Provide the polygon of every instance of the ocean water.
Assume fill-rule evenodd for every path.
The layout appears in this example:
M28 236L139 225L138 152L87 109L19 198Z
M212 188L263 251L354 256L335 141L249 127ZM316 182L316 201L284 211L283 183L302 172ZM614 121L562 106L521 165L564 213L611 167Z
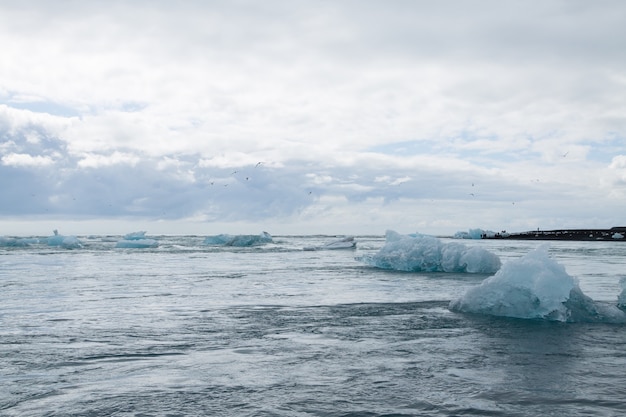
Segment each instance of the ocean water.
M303 251L302 247L323 245L334 238L321 236L275 236L273 244L244 248L204 246L202 236L159 236L157 249L115 249L115 237L79 237L85 246L73 250L41 245L0 248L0 416L9 416L571 416L626 416L626 325L600 322L576 323L516 319L450 311L449 303L490 276L485 274L400 272L373 268L359 259L377 252L385 243L384 236L357 236L357 250ZM578 280L582 292L598 303L615 304L626 269L626 244L615 242L552 242L548 253ZM503 263L520 258L542 242L463 240L467 246L480 246L499 255Z

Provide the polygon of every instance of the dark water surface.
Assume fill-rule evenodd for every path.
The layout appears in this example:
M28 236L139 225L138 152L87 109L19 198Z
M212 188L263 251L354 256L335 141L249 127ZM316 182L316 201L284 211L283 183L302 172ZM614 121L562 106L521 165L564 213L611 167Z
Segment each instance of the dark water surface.
M0 415L5 416L458 416L626 416L626 326L613 324L534 321L455 313L448 309L449 302L485 279L486 275L400 273L367 267L354 258L382 247L383 237L360 237L357 251L304 251L300 248L325 242L322 237L278 237L275 244L256 248L206 248L196 237L161 237L159 248L146 250L120 250L93 236L82 249L66 250L40 246L0 249ZM619 280L626 272L626 244L569 242L552 244L552 256L577 278L584 293L601 302L613 302L619 292ZM497 253L505 263L526 253L538 243L471 241Z

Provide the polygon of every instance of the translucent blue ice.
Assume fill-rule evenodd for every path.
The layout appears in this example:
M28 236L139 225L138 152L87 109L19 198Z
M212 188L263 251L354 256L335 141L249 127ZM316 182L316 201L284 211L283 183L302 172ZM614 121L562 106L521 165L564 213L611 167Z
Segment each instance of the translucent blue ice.
M273 238L268 232L263 232L258 235L235 235L223 234L206 237L203 243L206 245L232 246L239 247L245 247L262 245L269 243L273 243Z
M69 249L83 248L82 242L75 236L68 236L60 235L56 229L54 231L54 235L47 238L47 242L48 246L57 246Z
M146 232L144 231L136 231L138 232L133 232L129 233L124 236L124 240L138 240L145 239L145 236Z
M15 238L0 236L0 247L26 247L40 242L37 238Z
M127 240L123 239L116 243L116 248L153 248L158 247L158 241L151 239L135 239Z
M615 306L596 303L582 292L576 279L568 274L563 266L548 257L548 245L542 245L521 258L507 262L495 275L486 279L479 285L470 289L460 298L450 303L450 309L457 311L526 319L539 319L566 322L583 321L622 322L626 321L626 314ZM623 290L617 303L626 301L626 296Z
M394 231L387 231L385 244L376 254L363 256L360 260L370 265L378 268L414 272L455 272L478 273L495 273L500 267L501 263L498 256L480 247L468 247L457 242L445 243L435 237L417 234L413 235L401 235Z
M139 231L137 232L133 232L125 235L123 239L118 241L116 244L116 248L133 248L137 249L148 248L154 248L159 246L158 241L154 239L150 239L145 237L145 231Z

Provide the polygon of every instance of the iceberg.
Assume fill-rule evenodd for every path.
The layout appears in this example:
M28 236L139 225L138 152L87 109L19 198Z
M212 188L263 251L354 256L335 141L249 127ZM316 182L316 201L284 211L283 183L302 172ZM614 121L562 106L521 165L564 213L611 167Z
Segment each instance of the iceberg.
M66 249L74 249L83 247L82 242L75 236L66 236L60 235L56 229L53 231L54 235L47 238L47 242L48 246L57 246L62 247Z
M12 238L4 236L0 236L0 247L26 247L40 242L37 238Z
M342 239L331 242L321 246L314 246L304 247L303 250L307 251L326 250L349 249L356 249L356 242L353 236L349 236Z
M596 302L582 292L575 278L567 274L564 267L548 257L548 245L542 245L521 258L507 262L496 274L486 279L479 285L468 290L464 295L450 303L449 308L454 311L526 319L537 319L564 322L626 322L626 314L617 308L626 301L626 293L624 289L618 299L618 306L603 305Z
M376 254L363 256L359 259L367 264L378 268L412 272L453 272L487 274L495 273L501 267L501 262L498 256L480 247L473 247L469 248L462 244L454 242L450 243L444 243L436 237L418 234L412 235L401 235L394 231L386 231L386 244Z
M150 239L145 237L146 231L139 231L127 234L120 240L116 244L115 248L132 248L136 249L149 248L155 248L159 246L158 241L154 239Z
M157 240L151 239L133 239L129 240L123 239L116 243L116 248L134 248L138 249L145 248L155 248L159 245Z
M497 233L489 230L477 229L470 229L466 232L464 231L460 231L456 232L453 238L458 239L482 239L484 236L489 237L494 237Z
M123 239L126 240L140 240L145 239L145 237L146 231L139 231L135 232L132 232L125 235L124 235Z
M246 247L262 245L269 243L273 243L273 238L268 232L263 232L258 235L236 235L222 234L206 237L202 244L206 245L225 246L242 247Z

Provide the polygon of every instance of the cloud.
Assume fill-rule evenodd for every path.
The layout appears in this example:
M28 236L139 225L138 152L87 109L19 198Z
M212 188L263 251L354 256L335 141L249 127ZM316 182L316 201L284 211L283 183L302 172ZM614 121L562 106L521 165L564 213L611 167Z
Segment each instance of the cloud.
M624 6L618 0L595 3L576 1L529 4L523 1L433 2L398 1L390 5L372 1L312 2L191 1L178 4L161 1L113 2L16 2L0 6L0 35L5 63L0 70L0 183L6 196L1 216L56 216L65 219L147 219L160 225L181 222L276 224L288 232L325 226L327 233L350 224L353 230L381 231L402 220L408 227L453 232L460 227L520 228L562 222L564 226L609 226L621 220L624 200L621 159L626 121L626 72Z

